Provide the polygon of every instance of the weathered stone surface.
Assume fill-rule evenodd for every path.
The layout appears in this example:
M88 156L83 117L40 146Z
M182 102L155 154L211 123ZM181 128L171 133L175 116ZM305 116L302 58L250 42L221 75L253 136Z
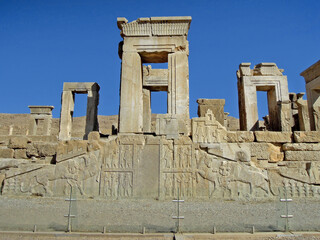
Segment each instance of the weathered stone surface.
M285 151L285 160L288 161L320 161L320 151Z
M2 170L12 168L16 168L21 164L26 164L30 162L27 160L16 159L6 158L1 157L2 159L0 161L0 170ZM10 149L8 150L13 150L11 149Z
M17 137L11 138L9 142L9 146L7 147L14 149L18 149L18 148L22 149L27 147L28 139L29 138L25 137L21 136L22 137Z
M209 109L211 110L215 117L218 122L223 126L224 126L224 118L225 118L224 114L224 110L225 100L223 99L199 99L197 100L198 106L198 117L204 117L208 110Z
M197 143L209 143L226 142L227 131L224 126L219 123L215 118L215 117L210 109L209 108L205 116L206 117L193 118L192 121L192 133L193 141Z
M292 133L290 132L280 132L262 131L256 131L254 132L257 142L262 142L281 143L285 143L292 142Z
M15 150L6 148L2 149L4 148L0 148L0 158L13 158L14 154L14 151Z
M26 154L27 150L25 149L15 149L14 154L14 158L19 159L27 159L27 155Z
M283 150L286 151L320 151L320 143L290 143L286 143L284 144L283 145Z
M34 143L33 144L36 149L37 149L39 156L45 157L46 156L52 156L56 154L57 152L57 148L58 144L54 143L46 143L40 142L36 142Z
M254 133L250 131L228 131L227 134L226 138L227 142L233 143L236 142L253 142L255 138L254 137Z
M302 142L309 143L315 143L320 142L320 131L295 131L294 134L294 141L298 143L304 143Z

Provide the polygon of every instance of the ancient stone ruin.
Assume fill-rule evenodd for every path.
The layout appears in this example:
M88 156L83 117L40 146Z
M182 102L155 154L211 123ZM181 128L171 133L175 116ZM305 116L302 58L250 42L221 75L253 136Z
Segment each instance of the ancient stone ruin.
M260 63L251 68L251 63L240 63L237 77L240 119L231 118L224 111L225 99L198 99L198 117L189 119L189 44L187 37L192 17L150 17L128 22L126 18L118 18L117 23L123 40L119 45L119 55L122 60L119 115L112 118L98 117L99 89L105 84L88 82L64 83L62 94L61 118L52 119L52 106L29 106L31 113L21 121L5 121L5 115L0 119L0 170L1 196L15 197L31 196L55 198L68 196L71 185L81 199L106 200L151 199L159 202L175 199L179 193L180 197L190 202L201 200L206 201L272 201L278 198L283 190L291 197L302 199L309 198L320 201L320 60L301 73L306 82L307 101L302 99L303 93L289 93L287 78L275 63ZM151 91L167 91L167 114L151 115ZM74 94L88 94L87 117L73 120ZM256 91L267 91L269 115L259 122ZM143 66L144 63L162 63L168 62L168 69L154 69L150 66ZM83 128L77 134L75 128Z

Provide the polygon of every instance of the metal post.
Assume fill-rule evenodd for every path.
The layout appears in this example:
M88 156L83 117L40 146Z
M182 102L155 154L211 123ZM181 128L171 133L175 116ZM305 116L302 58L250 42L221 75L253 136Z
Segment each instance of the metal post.
M72 228L71 227L71 218L75 218L76 217L75 215L71 215L71 205L72 201L76 201L76 199L72 199L72 187L70 184L70 197L69 199L65 199L65 201L69 201L69 208L68 215L64 215L64 217L68 217L68 221L67 232L71 232Z
M171 218L176 219L177 219L177 233L180 233L180 219L184 219L184 216L180 216L180 202L184 202L184 200L180 200L179 195L180 195L179 192L179 187L178 190L178 196L176 200L173 200L173 202L177 202L177 216L174 216Z
M288 199L287 196L287 194L286 187L284 193L285 193L285 197L284 199L280 199L280 202L285 202L286 206L286 213L285 215L281 215L281 218L285 218L286 219L285 230L287 232L289 232L289 218L293 218L293 215L290 215L288 209L288 202L292 202L292 199Z

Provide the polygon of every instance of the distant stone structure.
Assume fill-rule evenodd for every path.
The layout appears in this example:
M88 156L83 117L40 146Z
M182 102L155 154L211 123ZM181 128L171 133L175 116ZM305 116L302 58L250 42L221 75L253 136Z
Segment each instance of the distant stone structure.
M21 132L14 131L14 121L4 126L1 120L0 151L0 164L1 194L5 196L31 196L61 197L68 195L68 189L72 186L81 198L113 200L131 199L156 199L160 201L172 200L178 193L187 201L196 201L200 199L216 200L268 201L279 197L280 190L286 189L289 197L320 199L320 61L300 74L305 77L308 101L302 99L304 93L289 93L287 78L275 63L259 63L252 70L249 63L241 63L237 72L239 98L240 128L237 119L230 117L224 111L225 99L198 99L198 117L189 119L189 45L187 37L192 17L151 17L129 22L124 18L118 18L117 23L124 41L120 43L119 54L122 60L119 119L116 115L109 119L98 117L99 92L100 86L93 82L64 83L62 96L60 124L51 114L53 106L29 106L31 114L23 117L26 126ZM151 115L151 91L166 91L168 95L168 113ZM73 122L74 94L88 94L87 113L85 118ZM258 117L256 91L267 91L269 113L262 125ZM168 62L168 69L153 69L142 64ZM85 130L77 132L77 138L73 134L73 127L81 125Z
M80 94L88 94L87 100L87 104L86 125L84 139L87 139L88 134L92 131L98 131L97 109L99 102L99 93L100 87L97 83L71 82L68 83L66 82L63 87L60 125L59 140L70 140L71 138L72 120L75 101L74 103L75 98L74 97L75 93Z
M30 109L31 117L33 120L30 124L29 134L32 135L50 135L51 130L52 114L53 106L28 106Z
M319 131L320 129L320 61L318 61L300 74L305 78L307 95L308 103L309 114L311 127L311 130L315 130Z

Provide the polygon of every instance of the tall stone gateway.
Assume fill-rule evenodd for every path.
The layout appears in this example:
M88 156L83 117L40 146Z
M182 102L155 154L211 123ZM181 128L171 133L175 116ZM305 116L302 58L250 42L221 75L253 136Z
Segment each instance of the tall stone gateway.
M122 60L119 123L119 133L146 133L151 131L151 101L150 97L152 91L166 91L168 94L167 104L168 114L164 118L177 122L175 131L187 133L190 129L189 116L189 71L188 60L189 50L187 36L191 21L191 17L153 17L149 18L140 18L135 21L128 23L127 18L117 18L118 27L124 40L119 44L119 55ZM143 63L165 63L168 62L168 69L153 69L149 67L142 68ZM187 128L183 127L184 123L187 123Z

